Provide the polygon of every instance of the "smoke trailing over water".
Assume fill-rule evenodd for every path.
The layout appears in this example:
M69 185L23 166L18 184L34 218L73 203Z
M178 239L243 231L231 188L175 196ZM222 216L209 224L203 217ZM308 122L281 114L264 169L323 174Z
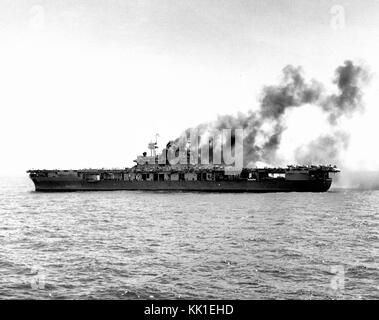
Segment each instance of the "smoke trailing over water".
M326 115L331 129L315 140L303 145L296 150L294 158L299 164L314 163L322 164L329 163L338 163L340 152L348 147L349 134L338 127L340 117L349 117L359 110L363 110L362 95L362 88L369 78L369 73L364 66L355 64L351 61L345 61L343 65L336 68L333 83L336 87L336 92L328 93L323 85L314 79L307 81L304 77L302 68L289 65L282 70L282 76L279 84L264 87L259 99L259 107L257 111L251 111L234 115L226 115L220 116L213 122L201 124L195 128L201 136L210 135L217 130L244 128L244 142L243 146L244 156L244 166L254 166L259 162L274 165L279 163L277 152L280 146L283 134L286 129L285 114L289 108L302 108L308 105L318 106ZM187 134L192 129L186 129ZM233 147L233 134L231 140ZM177 144L179 139L174 140Z

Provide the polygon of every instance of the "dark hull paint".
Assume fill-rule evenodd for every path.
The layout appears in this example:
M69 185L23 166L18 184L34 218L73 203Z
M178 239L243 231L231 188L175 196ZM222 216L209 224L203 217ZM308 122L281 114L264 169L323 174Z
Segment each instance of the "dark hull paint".
M243 180L237 181L138 181L106 180L95 182L90 182L77 179L63 179L41 178L33 178L36 191L47 192L90 191L134 190L161 191L185 191L208 192L302 192L324 192L328 191L332 183L332 179L320 180L299 180L295 181L283 180L274 180L252 181Z

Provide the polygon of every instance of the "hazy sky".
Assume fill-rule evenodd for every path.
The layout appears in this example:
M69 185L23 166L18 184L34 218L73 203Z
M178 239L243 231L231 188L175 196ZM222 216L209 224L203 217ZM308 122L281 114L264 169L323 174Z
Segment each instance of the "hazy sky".
M308 77L314 77L327 85L331 84L335 68L347 59L365 62L376 76L379 69L379 1L373 0L362 1L246 0L89 0L85 1L71 0L26 1L0 0L0 173L21 173L29 168L123 167L132 165L136 155L146 150L147 143L159 132L161 146L190 126L216 118L217 114L235 113L256 107L262 85L276 83L282 68L288 64L301 65ZM378 134L378 82L375 76L366 95L366 112L345 123L352 135L350 148L346 154L349 167L379 168L376 138ZM311 109L290 114L288 131L283 138L284 153L302 140L322 132L322 119Z

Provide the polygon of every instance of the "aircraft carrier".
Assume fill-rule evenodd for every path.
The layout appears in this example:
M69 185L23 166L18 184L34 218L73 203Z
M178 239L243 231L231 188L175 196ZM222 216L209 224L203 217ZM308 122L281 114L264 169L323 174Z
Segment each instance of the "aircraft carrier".
M326 192L331 188L332 180L329 174L340 172L335 166L313 165L264 168L243 168L239 170L231 170L229 166L217 165L181 164L171 165L166 159L162 163L161 156L155 154L156 143L150 143L149 147L153 153L149 156L144 153L135 160L136 165L130 168L118 169L93 169L71 170L31 170L27 171L35 186L35 190L43 192L74 191L98 191L121 190L140 190L222 192Z

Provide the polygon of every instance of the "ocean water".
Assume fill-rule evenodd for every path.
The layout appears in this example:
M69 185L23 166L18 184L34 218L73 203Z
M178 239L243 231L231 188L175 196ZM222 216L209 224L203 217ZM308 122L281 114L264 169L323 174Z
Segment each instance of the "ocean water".
M326 193L231 194L203 193L131 192L127 191L64 193L36 193L28 177L2 178L0 184L0 298L5 299L219 299L379 299L379 191L365 191L342 189L333 189Z

